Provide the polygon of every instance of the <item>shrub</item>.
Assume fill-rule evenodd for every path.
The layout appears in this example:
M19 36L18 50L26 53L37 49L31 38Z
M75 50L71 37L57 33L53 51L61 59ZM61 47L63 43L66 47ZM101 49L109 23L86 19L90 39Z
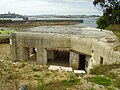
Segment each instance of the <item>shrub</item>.
M107 18L108 17L102 16L100 18L99 17L97 21L96 21L98 28L103 29L107 27L107 26L111 24L109 22Z

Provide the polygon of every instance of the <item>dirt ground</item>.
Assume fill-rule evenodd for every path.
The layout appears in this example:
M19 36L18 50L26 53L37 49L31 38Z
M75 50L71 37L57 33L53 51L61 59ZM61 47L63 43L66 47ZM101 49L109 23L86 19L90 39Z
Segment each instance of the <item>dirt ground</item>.
M117 67L119 68L114 68L110 70L108 70L111 66L107 66L105 69L105 66L98 69L98 68L94 70L95 73L90 75L86 75L83 77L78 77L72 72L58 71L54 71L48 70L48 66L44 66L35 64L33 64L26 62L14 62L10 61L13 59L7 59L10 58L10 45L8 44L0 44L0 90L18 90L19 87L23 85L27 85L28 90L120 90L120 82L119 84L120 76L120 66ZM99 78L98 75L101 75L102 77L106 76L105 77L110 79L112 83L110 86L106 86L96 83L88 81L88 79L94 77L95 75L98 79ZM105 71L107 70L109 72L107 72ZM102 73L105 72L105 74ZM100 71L102 72L97 72Z
M10 45L8 44L0 44L0 60L5 60L3 59L7 56L8 57L9 56L10 57L9 53L10 55Z

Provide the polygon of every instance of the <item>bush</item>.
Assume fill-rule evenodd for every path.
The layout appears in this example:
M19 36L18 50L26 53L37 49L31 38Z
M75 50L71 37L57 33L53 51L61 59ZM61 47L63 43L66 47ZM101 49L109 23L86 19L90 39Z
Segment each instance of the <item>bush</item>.
M102 16L99 18L98 19L96 22L97 23L97 27L101 29L104 29L109 25L111 24L109 22L107 18L108 17Z

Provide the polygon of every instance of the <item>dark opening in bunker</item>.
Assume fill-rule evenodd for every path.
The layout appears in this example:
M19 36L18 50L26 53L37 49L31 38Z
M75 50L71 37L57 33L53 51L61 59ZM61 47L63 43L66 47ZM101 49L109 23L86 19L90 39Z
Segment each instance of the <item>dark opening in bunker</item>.
M103 65L103 57L100 56L100 65Z
M84 55L79 55L79 70L85 70L85 66L86 56Z
M22 48L24 49L24 55L23 56L24 60L29 61L27 62L32 61L36 61L36 59L37 55L35 54L37 54L35 48L26 47Z
M36 61L37 57L37 55L36 48L30 48L30 61Z
M65 51L57 51L47 50L47 55L48 65L55 65L68 67L69 65L69 57L70 53Z

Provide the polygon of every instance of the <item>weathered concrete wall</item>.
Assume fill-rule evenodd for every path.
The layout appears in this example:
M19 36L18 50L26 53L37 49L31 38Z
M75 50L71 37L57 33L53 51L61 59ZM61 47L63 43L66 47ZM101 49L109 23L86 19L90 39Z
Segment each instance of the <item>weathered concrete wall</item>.
M97 41L93 42L92 46L92 50L94 50L93 54L92 55L92 60L91 58L92 62L91 61L92 67L97 66L95 65L100 65L100 59L102 56L103 60L103 64L114 64L112 63L117 64L119 61L120 63L120 61L119 57L120 53L118 54L114 54L117 52L113 51L113 48L112 48L107 44L104 42L95 40Z
M26 51L25 49L26 48L37 48L37 62L40 63L47 64L47 60L45 60L47 55L46 53L48 52L44 49L50 48L48 49L61 49L61 47L64 51L66 48L70 48L70 44L71 46L70 42L71 42L69 37L63 36L65 35L61 35L53 34L54 35L46 34L35 34L29 33L31 34L27 33L28 34L24 33L19 33L21 34L16 34L16 38L15 42L13 39L14 42L12 42L12 48L17 47L17 49L15 49L14 54L14 56L16 52L18 56L19 57L15 59L22 60L26 60L28 58L24 56L25 54L24 55L25 51L28 53L27 49ZM26 54L27 56L28 54ZM13 57L15 58L15 56Z
M93 39L89 38L83 38L79 36L75 35L77 36L73 35L71 39L71 49L75 50L76 51L89 55L91 55L91 50L92 52L91 47L92 49L92 44L91 40Z
M91 63L91 56L86 55L88 56L86 56L85 69L87 73L91 72L89 71Z
M79 66L79 54L75 52L70 52L70 61L69 66L76 70L78 70Z

